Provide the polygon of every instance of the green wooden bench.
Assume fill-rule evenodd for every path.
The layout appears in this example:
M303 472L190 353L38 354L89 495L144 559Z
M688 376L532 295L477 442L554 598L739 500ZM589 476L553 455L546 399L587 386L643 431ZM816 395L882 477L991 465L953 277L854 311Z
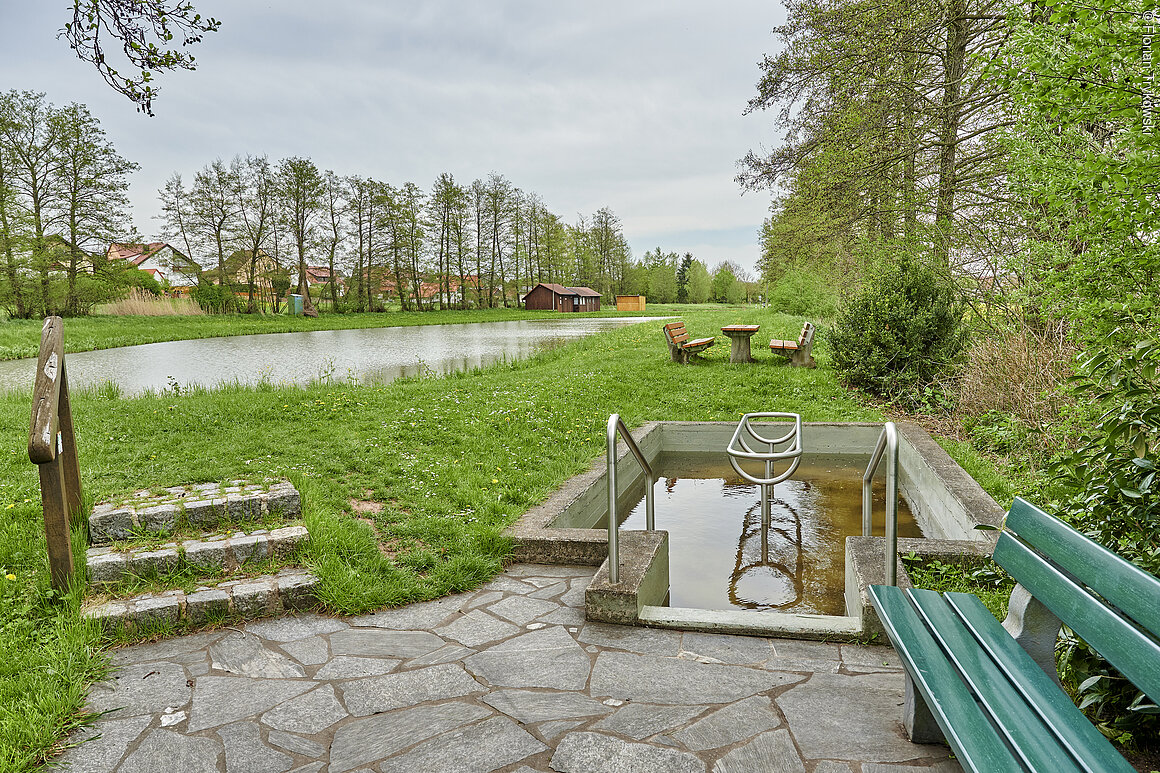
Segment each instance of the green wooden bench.
M1115 771L1133 773L1133 769L1084 716L1060 688L1052 654L1061 621L1086 641L1154 702L1160 703L1160 581L1027 502L1018 498L1011 508L992 556L1019 584L1013 590L1009 618L1001 625L974 595L871 585L871 599L907 672L904 724L913 742L947 741L965 770L984 772L1037 771L1044 773Z

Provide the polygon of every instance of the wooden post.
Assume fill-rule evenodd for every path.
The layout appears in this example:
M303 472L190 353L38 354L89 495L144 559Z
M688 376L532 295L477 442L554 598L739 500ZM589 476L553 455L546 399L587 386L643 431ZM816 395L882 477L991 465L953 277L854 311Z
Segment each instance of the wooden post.
M35 377L28 449L30 461L38 465L52 586L57 590L67 591L74 570L70 531L70 518L80 514L82 507L81 489L74 431L69 401L63 349L63 322L58 316L45 319Z

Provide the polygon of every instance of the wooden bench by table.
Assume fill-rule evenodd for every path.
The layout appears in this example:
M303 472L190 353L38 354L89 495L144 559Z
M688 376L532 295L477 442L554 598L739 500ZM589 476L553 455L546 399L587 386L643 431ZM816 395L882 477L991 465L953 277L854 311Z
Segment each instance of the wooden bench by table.
M696 356L701 352L713 345L715 341L713 337L694 340L690 340L683 321L665 324L663 330L670 352L673 361L687 364L690 357Z
M974 595L871 585L869 594L907 671L904 723L913 742L934 742L944 737L965 770L982 772L1027 771L1046 773L1113 771L1132 773L1133 768L1087 720L1058 685L1053 652L1061 621L1099 652L1154 702L1160 702L1160 581L1022 499L1015 500L992 556L1019 583L1013 591L1008 619L1000 625Z
M731 339L730 363L749 363L754 362L751 352L750 339L760 330L760 325L730 325L721 328L721 332Z
M798 340L799 341L775 340L770 341L770 348L773 353L789 356L791 366L808 367L815 367L815 363L812 357L812 343L814 338L815 328L811 322L805 322Z

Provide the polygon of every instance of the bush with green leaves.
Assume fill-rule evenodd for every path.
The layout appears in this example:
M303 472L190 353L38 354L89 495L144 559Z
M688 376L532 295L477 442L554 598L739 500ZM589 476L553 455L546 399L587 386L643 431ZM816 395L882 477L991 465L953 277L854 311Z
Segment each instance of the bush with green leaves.
M828 319L833 317L837 307L838 295L831 277L826 272L813 269L790 267L776 280L767 284L768 304L774 309L786 314L817 319Z
M938 390L931 387L951 372L965 344L967 332L957 294L947 271L936 267L923 258L903 252L895 260L885 261L870 277L859 293L843 305L829 334L835 367L849 384L874 395L910 403L929 402Z
M236 295L233 287L229 285L219 285L206 282L202 282L192 290L191 296L201 309L209 313L224 313L236 311Z
M1092 426L1082 434L1076 448L1058 459L1052 470L1055 475L1055 496L1062 502L1057 514L1083 533L1154 575L1160 576L1160 364L1160 340L1146 339L1134 346L1109 345L1086 356L1073 380L1077 393L1088 397L1100 414ZM1069 634L1062 638L1058 657L1062 679L1074 690L1080 704L1101 726L1106 733L1123 741L1160 736L1160 708L1119 674L1082 640ZM1119 330L1109 337L1119 339Z

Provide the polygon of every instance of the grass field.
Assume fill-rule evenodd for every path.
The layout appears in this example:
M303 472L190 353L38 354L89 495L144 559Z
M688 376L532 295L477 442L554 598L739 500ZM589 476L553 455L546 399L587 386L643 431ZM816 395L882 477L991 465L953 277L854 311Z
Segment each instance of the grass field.
M820 368L792 369L758 345L761 339L796 337L802 320L762 309L680 308L692 335L711 335L726 323L760 323L763 327L755 343L756 365L730 365L728 340L721 337L703 361L687 366L670 363L658 321L628 326L545 352L531 359L442 378L420 378L373 386L318 384L306 388L265 386L121 397L112 390L75 394L73 404L86 502L90 503L145 487L268 476L288 477L302 490L311 537L305 560L321 578L321 594L331 612L350 613L434 597L476 586L500 571L511 546L501 532L508 524L603 452L607 416L617 411L631 427L650 420L732 420L748 410L798 411L809 421L880 420L880 414L843 389L828 366L824 340L815 350ZM78 620L79 594L57 599L49 592L37 475L25 452L30 404L27 394L0 395L0 429L9 450L0 460L0 770L27 770L42 762L67 731L80 720L86 687L103 673L103 636ZM118 340L115 326L92 325L86 334L93 343ZM487 315L403 315L425 321L478 321ZM78 556L83 555L84 528L73 529ZM178 332L191 332L185 324L215 317L177 319ZM376 503L379 513L355 512L360 502ZM323 320L274 320L287 325L322 324ZM88 322L66 321L66 337Z

